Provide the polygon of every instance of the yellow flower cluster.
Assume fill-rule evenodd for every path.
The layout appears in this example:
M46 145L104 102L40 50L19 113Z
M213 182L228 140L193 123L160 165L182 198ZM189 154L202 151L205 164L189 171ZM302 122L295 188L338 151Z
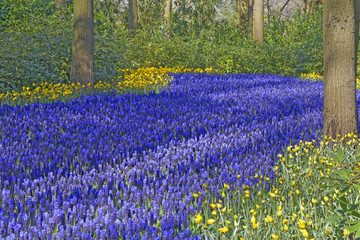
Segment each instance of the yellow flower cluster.
M191 72L198 73L217 73L220 71L207 68L205 70L188 68L174 68L162 67L156 68L152 67L150 68L140 68L135 70L131 69L118 69L119 75L117 79L113 79L114 85L113 85L108 82L99 81L94 85L94 89L98 91L106 91L110 89L120 92L133 92L137 90L143 91L160 90L168 86L172 79L172 78L167 75L170 73L187 73ZM63 84L59 83L56 84L44 82L38 85L35 84L31 87L23 87L22 91L13 91L0 94L0 102L9 101L22 100L28 102L32 102L41 99L47 99L51 100L60 99L64 97L70 97L80 89L85 89L85 86L78 83L77 84L68 82ZM64 62L62 66L68 66Z
M204 235L218 234L219 240L224 235L226 239L251 239L251 236L262 236L266 239L297 239L314 240L318 236L328 235L337 239L348 236L351 232L351 225L343 226L339 229L339 222L324 220L334 215L335 210L339 207L339 197L343 209L345 201L351 206L359 206L359 207L350 211L356 211L360 209L357 193L352 190L343 191L353 184L357 184L356 188L360 189L360 164L357 159L360 154L346 154L346 146L350 150L360 147L360 141L356 135L349 134L337 141L327 137L319 143L315 141L309 142L300 141L298 145L288 146L285 153L277 156L279 160L278 165L274 167L275 176L273 180L256 172L250 179L254 182L259 182L251 187L243 184L242 187L225 185L224 187L215 193L210 193L206 184L202 184L206 187L207 198L202 206L201 214L195 215L194 222L203 226L199 228ZM335 180L340 176L346 176L348 181ZM344 182L344 186L333 184L337 182ZM219 199L218 202L212 203L212 199ZM264 190L271 184L270 190ZM343 170L350 168L354 171ZM339 169L343 172L336 173Z
M191 72L196 73L219 73L219 71L211 68L202 69L184 68L155 67L149 67L149 68L127 69L120 69L116 70L120 73L117 79L112 80L119 80L114 90L121 91L126 91L134 89L142 89L147 91L152 90L158 90L163 88L167 86L172 81L172 77L169 77L168 74L173 73L187 73ZM96 86L95 84L95 89L108 88L108 86Z
M319 81L323 80L323 76L322 76L319 74L313 72L313 73L304 74L300 74L300 78L302 78L315 81ZM358 89L360 89L360 81L358 77L356 80L357 85L356 83Z
M13 101L20 99L30 101L35 101L38 99L47 98L51 100L56 99L60 97L64 97L72 94L76 91L82 88L85 88L85 86L79 83L75 84L76 83L62 84L60 83L56 84L44 82L37 86L34 83L32 89L29 87L23 87L22 91L18 92L14 91L5 93L6 94L0 94L0 100L4 100L9 99Z

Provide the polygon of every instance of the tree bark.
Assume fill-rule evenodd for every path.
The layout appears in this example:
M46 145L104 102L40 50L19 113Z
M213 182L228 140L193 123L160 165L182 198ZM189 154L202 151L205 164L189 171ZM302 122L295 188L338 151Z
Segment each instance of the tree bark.
M55 4L56 8L58 8L65 7L66 3L66 0L55 0Z
M166 3L164 11L164 18L166 21L167 27L169 27L171 20L171 16L172 4L172 0L166 0Z
M94 19L93 4L93 0L74 0L73 7L73 28L72 51L72 59L71 72L70 77L72 82L80 83L86 87L92 89L94 84Z
M65 16L65 10L66 4L66 0L55 0L56 11L57 15L61 18L59 19L63 19Z
M357 50L359 38L359 14L360 0L324 0L323 12L324 48L324 107L323 132L324 136L330 136L335 139L339 139L339 136L343 137L348 133L352 133L357 134L358 130L358 114L356 98L356 77L357 55Z
M241 31L241 25L242 9L242 0L236 0L236 14L237 24L239 31L240 33Z
M248 0L248 31L249 39L253 39L253 27L254 21L253 17L254 17L253 13L254 9L254 0Z
M264 37L264 0L255 0L254 9L255 7L254 18L254 40L260 44L261 45L263 45Z
M129 12L128 27L130 35L131 36L135 35L136 30L138 27L138 13L137 0L129 0Z

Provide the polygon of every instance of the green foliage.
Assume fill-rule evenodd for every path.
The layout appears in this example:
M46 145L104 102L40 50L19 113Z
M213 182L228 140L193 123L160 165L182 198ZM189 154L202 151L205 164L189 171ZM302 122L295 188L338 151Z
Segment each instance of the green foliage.
M189 8L184 1L175 1L172 23L168 29L161 17L165 1L139 1L139 19L140 27L133 38L128 38L127 23L127 11L121 9L119 3L108 0L104 1L95 1L95 81L111 81L116 75L116 68L132 68L158 66L200 68L204 69L210 67L221 70L225 73L268 73L286 75L298 75L311 72L322 73L322 12L321 8L314 10L313 15L303 15L297 12L292 20L283 19L276 16L271 17L269 26L265 26L265 43L263 47L259 46L247 38L246 32L240 32L233 16L215 21L213 17L205 18L213 15L213 8L220 4L220 0L212 0L209 6L201 6L200 1L195 1L193 8ZM67 1L65 19L60 19L55 10L54 2L50 0L36 0L28 1L22 0L18 2L7 0L0 2L0 12L1 26L0 36L4 43L1 49L0 93L45 81L54 83L68 81L71 66L72 12L72 1ZM67 66L63 66L64 61Z

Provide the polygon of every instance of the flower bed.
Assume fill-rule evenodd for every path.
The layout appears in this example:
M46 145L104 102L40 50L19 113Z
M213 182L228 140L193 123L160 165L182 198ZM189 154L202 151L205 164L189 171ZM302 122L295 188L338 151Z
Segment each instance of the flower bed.
M322 115L322 98L323 84L319 82L304 81L295 78L265 75L207 75L191 74L174 74L171 88L158 94L137 95L127 94L123 95L99 93L74 99L68 102L38 103L14 107L5 104L0 107L0 165L1 169L0 216L0 238L8 236L18 239L48 238L55 239L120 239L202 239L194 234L195 229L192 218L201 209L205 194L204 183L214 192L223 189L223 183L235 186L256 186L260 179L249 177L257 174L267 176L265 187L269 191L275 175L273 168L276 163L277 155L289 145L297 143L300 139L308 141L320 138ZM201 192L200 198L192 194Z

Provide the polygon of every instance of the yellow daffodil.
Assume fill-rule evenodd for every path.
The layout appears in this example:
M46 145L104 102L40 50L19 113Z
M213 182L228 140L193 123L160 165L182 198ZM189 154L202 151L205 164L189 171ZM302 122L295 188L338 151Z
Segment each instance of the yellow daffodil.
M216 221L213 219L208 219L207 223L210 225L215 223Z
M203 222L203 217L199 214L197 214L194 218L195 223L199 223L198 224L202 222Z
M302 233L303 237L308 238L309 235L306 229L300 229L298 230Z
M306 221L299 219L298 221L298 225L300 229L305 229L306 227Z
M271 234L271 238L275 240L279 240L279 235Z
M219 230L221 234L223 234L229 231L229 228L225 227L224 228L220 228Z
M274 221L272 217L268 215L265 217L265 222L268 223L272 223Z

